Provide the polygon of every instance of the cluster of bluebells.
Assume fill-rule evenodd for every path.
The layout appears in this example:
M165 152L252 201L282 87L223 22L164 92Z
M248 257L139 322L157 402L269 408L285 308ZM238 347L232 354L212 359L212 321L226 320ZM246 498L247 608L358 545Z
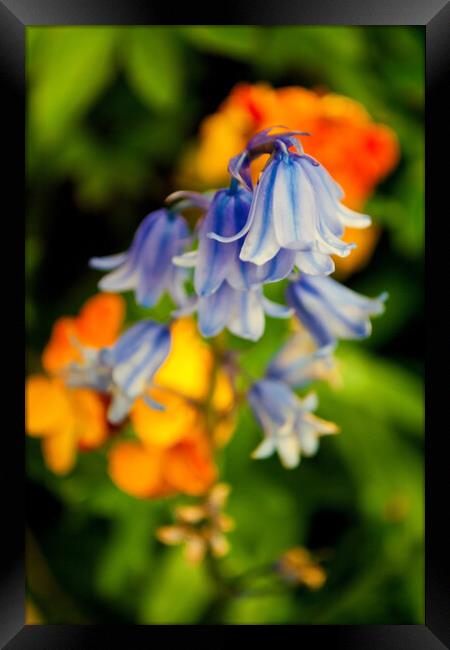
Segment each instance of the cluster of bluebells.
M313 415L318 403L313 392L301 400L293 390L306 386L320 375L320 369L332 363L332 355L338 339L358 339L370 335L370 317L383 312L384 294L373 300L355 293L328 276L334 271L333 256L347 257L354 246L342 240L345 227L362 228L370 225L370 218L342 205L343 191L319 162L303 152L298 136L307 134L283 130L275 134L268 128L254 136L242 152L230 160L228 169L231 177L230 186L210 193L176 192L166 200L166 207L149 214L140 225L128 250L112 256L92 258L91 267L109 272L99 282L101 290L118 292L132 290L138 303L144 307L152 307L166 291L176 304L175 316L197 313L199 331L205 337L212 337L227 329L236 336L257 342L264 334L266 317L299 319L302 328L271 362L264 377L249 388L248 401L264 431L264 439L254 453L255 458L266 457L277 451L285 467L296 467L302 455L313 455L317 449L319 436L336 432L336 426ZM130 328L115 345L95 352L85 350L82 363L71 365L68 380L75 386L85 385L107 392L113 397L108 416L113 423L125 418L135 400L147 393L154 374L170 352L170 337L168 327L144 320ZM288 278L285 304L273 303L264 294L264 285ZM269 156L256 184L251 181L251 161L262 155ZM202 216L193 233L182 213L187 207L201 210ZM185 286L192 279L194 293L189 294ZM311 343L306 352L303 344L305 336Z

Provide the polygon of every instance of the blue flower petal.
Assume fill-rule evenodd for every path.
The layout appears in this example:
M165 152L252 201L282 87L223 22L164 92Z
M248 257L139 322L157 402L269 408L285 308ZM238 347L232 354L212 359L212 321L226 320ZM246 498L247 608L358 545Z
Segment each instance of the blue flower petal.
M199 244L197 261L194 278L194 285L198 296L208 295L216 291L226 277L232 264L237 256L237 248L238 244L232 243L225 244L206 236L208 232L213 231L221 237L227 237L234 233L246 222L251 199L251 193L240 189L236 191L228 190L221 190L217 192L200 230L199 235Z
M165 326L157 324L152 321L142 321L130 329L123 335L112 349L115 364L112 373L114 383L121 388L124 393L133 399L143 392L154 374L167 357L170 349L170 330Z
M233 334L249 340L256 341L260 339L264 332L265 324L264 312L262 300L262 294L261 290L256 289L249 291L235 291L234 294L232 316L228 323L228 328Z
M339 210L339 216L340 220L345 226L354 228L361 229L365 228L371 225L372 221L371 217L365 214L359 213L341 204L340 203Z
M100 270L109 270L113 269L122 264L126 261L127 257L127 252L123 252L118 254L108 256L100 257L94 257L89 260L89 267Z
M282 158L278 166L277 173L273 189L273 216L276 238L281 247L308 250L314 246L317 235L317 210L315 194L307 176L299 162L300 156L290 155L287 159Z
M118 424L123 421L128 414L135 400L131 398L124 393L119 391L114 394L108 409L107 416L108 421L112 424Z
M173 282L181 283L185 280L183 275L179 273L174 273L172 258L181 254L189 239L189 232L186 222L181 216L163 209L149 214L139 226L127 253L107 258L92 258L91 265L104 268L116 266L115 270L103 277L99 284L100 289L108 291L123 291L134 289L136 293L136 299L142 306L153 306L165 290L175 295L183 291L180 286L173 287Z
M295 311L290 307L273 302L265 297L263 297L262 302L265 312L270 316L274 318L283 319L288 318L292 316Z
M149 393L145 393L142 398L146 405L155 410L157 410L163 412L166 410L166 407L153 399L147 394Z
M317 198L318 210L318 219L334 236L338 238L342 236L344 230L343 225L338 217L340 205L338 201L333 179L329 175L320 163L312 164L310 157L304 156L298 157L298 162L309 181Z
M273 200L273 187L277 173L278 161L271 163L263 174L255 190L248 220L250 224L249 230L241 250L240 259L246 261L261 265L270 260L277 253L280 248L276 238L274 229L272 204Z
M264 379L253 384L248 395L248 400L257 418L265 429L270 433L274 433L281 428L290 422L294 423L295 415L297 407L297 400L291 389L281 382L269 379Z
M277 379L283 381L293 387L302 387L318 379L323 378L325 372L332 369L333 365L332 355L336 345L327 345L318 349L306 330L296 334L290 338L275 356L270 363L266 373L269 378Z
M264 271L264 283L270 283L279 281L287 277L295 265L296 255L295 251L283 249L278 252L277 255L268 262L262 267Z
M335 268L335 264L332 258L327 254L311 251L304 251L296 253L295 259L296 264L300 271L312 275L328 275L334 272Z
M298 282L292 284L287 288L287 302L293 306L299 319L309 330L320 346L334 342L338 338L347 339L364 338L371 333L370 316L380 314L384 309L383 303L386 298L385 293L376 299L369 299L354 292L329 277L303 275Z
M297 289L296 285L290 284L286 291L286 300L293 308L297 316L301 322L309 331L317 343L319 347L328 345L334 343L335 339L332 333L327 326L326 320L324 322L313 313L315 312L310 312L305 306L300 293Z
M233 291L227 283L223 283L217 291L209 296L198 299L198 305L199 329L203 336L208 337L214 336L221 332L226 326L231 313L233 297Z
M172 259L172 261L175 266L179 266L185 268L195 268L198 261L198 250L197 250L187 252L182 255L174 256Z

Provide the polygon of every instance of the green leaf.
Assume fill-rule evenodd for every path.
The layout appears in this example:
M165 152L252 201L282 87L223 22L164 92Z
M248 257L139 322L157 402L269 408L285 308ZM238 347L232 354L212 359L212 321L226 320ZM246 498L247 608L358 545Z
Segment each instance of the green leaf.
M173 28L157 27L148 28L134 27L126 31L122 52L123 63L131 86L142 101L152 109L162 110L176 108L182 97L184 67L180 47L180 43Z
M342 345L337 355L341 366L343 378L343 387L336 393L343 402L361 406L365 412L383 420L392 423L415 436L422 437L424 420L424 399L423 386L419 377L395 363L370 354L360 348Z
M96 575L96 585L100 594L108 599L122 599L124 593L128 592L134 594L150 575L153 556L155 520L151 511L139 516L135 508L130 508L127 515L114 520L113 528L108 540L105 544L97 566Z
M33 50L33 63L30 69L29 86L29 133L42 147L59 146L64 136L74 123L82 117L102 92L111 78L114 67L112 55L118 32L115 28L54 27L50 28L37 28L42 33L34 37Z
M224 622L228 624L282 624L293 619L294 608L292 602L293 598L292 594L287 594L273 596L269 595L236 599L229 604L224 614Z
M143 595L138 621L141 624L172 624L193 623L197 621L208 604L214 591L212 583L207 575L205 565L192 566L186 562L181 548L167 548L149 577L147 590Z
M266 76L265 67L277 74L282 74L288 70L302 71L309 77L318 77L322 82L327 82L338 87L345 77L354 77L362 67L366 53L366 46L363 34L360 30L347 27L304 26L283 26L266 29L264 35L264 46L258 53L257 64L261 74Z
M381 360L360 350L348 349L339 353L343 382L342 388L335 392L325 387L318 388L320 399L319 415L337 422L342 431L335 439L336 449L347 463L348 471L358 485L358 497L360 508L368 515L382 521L398 501L405 506L405 524L410 530L415 539L423 539L423 458L422 439L424 422L423 395L421 383L417 377L392 363Z
M247 60L248 59L253 59L259 50L259 44L261 43L262 29L251 26L190 26L182 29L182 33L195 45L210 52L227 55L234 58Z

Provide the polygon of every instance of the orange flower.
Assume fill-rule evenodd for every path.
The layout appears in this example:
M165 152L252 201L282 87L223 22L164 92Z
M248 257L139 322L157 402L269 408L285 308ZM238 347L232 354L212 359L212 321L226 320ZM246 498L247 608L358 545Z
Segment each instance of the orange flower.
M50 376L35 375L28 378L26 384L26 428L28 435L42 438L42 450L46 464L54 473L65 474L71 470L75 463L77 451L94 449L102 445L107 439L109 428L106 418L106 400L94 391L80 388L73 389L66 386L58 375L70 363L79 360L78 343L95 348L111 345L118 336L124 314L124 302L120 296L113 294L100 294L91 298L85 303L77 317L62 317L54 324L50 340L44 351L42 359L43 366Z
M334 258L336 265L337 276L341 279L347 277L357 270L364 268L369 261L375 249L381 234L381 227L377 224L373 223L370 227L364 229L346 228L344 235L342 239L347 242L356 244L356 247L348 257L344 258Z
M164 478L175 490L193 496L203 494L211 485L216 477L216 470L213 463L209 444L205 433L200 430L191 434L175 445L167 450L166 461L164 468Z
M386 126L375 123L361 104L349 98L329 93L319 93L299 87L289 87L274 89L267 84L237 84L216 113L204 119L200 128L198 145L188 153L182 164L181 173L182 181L198 187L217 187L227 183L227 167L229 158L243 149L248 139L259 130L275 125L286 125L289 129L310 132L311 136L302 138L302 143L306 152L318 159L341 185L345 193L344 203L354 209L360 210L379 182L393 170L399 159L398 141L393 131ZM378 228L372 226L355 234L353 230L347 233L346 238L358 244L357 252L344 259L336 259L336 268L347 275L364 265L372 253L378 238ZM265 162L262 156L254 165L255 181Z
M212 447L227 443L234 430L234 392L230 380L223 370L217 369L213 351L198 334L193 318L182 318L171 325L171 352L153 379L155 387L149 390L149 396L164 406L164 411L158 411L148 406L144 399L137 400L130 413L130 420L139 440L116 445L110 454L109 473L116 485L126 492L141 498L158 497L179 492L191 495L203 494L215 479L216 471L212 458Z
M326 581L326 574L324 570L314 558L310 551L303 547L295 547L286 551L282 556L277 565L277 570L282 577L288 582L299 585L303 585L312 590L320 589Z
M63 317L57 320L53 327L51 337L43 353L42 361L44 369L50 373L57 373L72 362L81 360L76 342L86 346L96 348L112 345L117 338L123 322L125 307L123 299L119 295L106 293L96 295L87 300L77 317Z
M152 448L146 446L141 443L133 441L118 442L111 450L109 454L109 474L114 483L122 490L138 498L161 496L167 492L162 476L162 458L164 454L164 450L158 447Z
M29 436L42 438L42 448L45 461L48 467L57 474L65 474L71 470L75 462L78 448L90 449L100 446L106 440L108 433L105 402L92 391L84 389L68 389L59 378L48 378L43 375L34 375L27 378L26 387L26 428Z
M130 416L133 427L142 442L159 447L169 447L178 442L194 427L199 419L199 414L196 408L187 400L178 394L162 389L151 389L148 394L164 407L165 411L160 411L150 408L142 399L138 399L131 411Z
M181 441L170 447L153 446L136 441L120 442L114 446L109 455L109 474L114 483L121 489L131 495L140 498L160 497L181 492L192 495L198 495L204 493L210 486L216 477L216 471L206 437L203 432L194 432Z

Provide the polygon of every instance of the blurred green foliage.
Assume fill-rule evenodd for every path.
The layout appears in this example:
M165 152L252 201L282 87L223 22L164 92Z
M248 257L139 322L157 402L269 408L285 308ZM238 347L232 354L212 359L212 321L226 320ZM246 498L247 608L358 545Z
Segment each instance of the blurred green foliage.
M402 155L400 165L371 198L366 208L385 229L371 265L352 279L350 285L368 295L390 291L386 314L375 321L373 338L359 345L340 345L338 353L344 384L337 390L319 385L319 415L339 423L341 434L324 440L316 458L303 460L298 471L284 471L276 458L255 462L249 457L261 434L248 409L243 408L237 432L220 460L223 478L233 486L228 510L238 524L230 536L233 551L222 562L224 572L231 575L274 560L288 547L298 545L327 550L327 584L317 592L294 591L290 594L222 601L205 566L196 569L185 564L180 549L167 549L154 539L155 528L170 521L171 500L139 502L116 489L106 474L106 451L81 454L76 469L65 479L56 478L44 468L37 440L27 440L27 468L30 485L30 529L41 552L33 554L28 572L30 593L48 622L229 623L423 623L423 418L422 353L423 156L424 30L404 27L27 27L28 114L27 131L28 213L26 243L28 371L39 371L39 356L56 316L75 313L85 298L94 292L98 275L86 269L88 256L123 250L139 220L173 190L175 168L204 116L214 111L235 84L241 81L328 88L361 101L375 119L390 125L398 134ZM257 347L230 337L232 345L240 350L247 372L257 378L287 334L285 324L269 319L266 334ZM167 300L152 312L162 318L169 312ZM130 319L142 314L129 298ZM283 286L276 285L267 292L276 298Z

